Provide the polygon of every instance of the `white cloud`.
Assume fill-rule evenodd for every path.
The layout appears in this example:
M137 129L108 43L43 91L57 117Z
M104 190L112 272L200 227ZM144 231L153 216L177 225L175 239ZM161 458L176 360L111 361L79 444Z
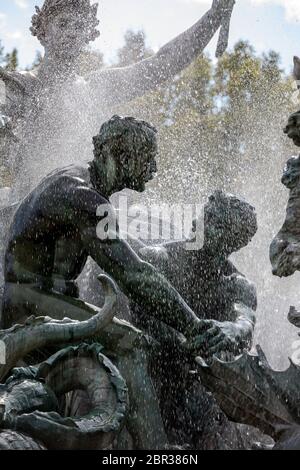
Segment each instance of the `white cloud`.
M184 3L196 3L206 5L210 5L212 4L212 0L180 0Z
M27 0L14 0L15 3L19 8L24 9L28 8L29 5Z
M270 4L282 6L285 10L286 16L287 21L293 22L294 21L300 21L300 1L298 0L252 0L252 3L258 5L266 4Z
M251 0L251 4L257 5L270 4L282 6L285 10L286 20L290 22L296 21L300 21L300 0ZM180 0L186 3L211 4L211 0ZM237 0L236 9L242 3L241 0Z
M6 14L5 14L1 12L0 13L0 31L1 31L5 28L6 24L7 17Z
M22 35L21 31L16 31L12 32L8 32L6 33L6 37L7 39L18 40L23 38L23 33Z
M1 37L0 39L7 41L8 40L19 40L23 38L23 34L20 30L10 31L8 29L7 19L7 15L1 12L0 13L0 33Z
M6 21L7 15L5 13L1 12L0 13L0 21Z

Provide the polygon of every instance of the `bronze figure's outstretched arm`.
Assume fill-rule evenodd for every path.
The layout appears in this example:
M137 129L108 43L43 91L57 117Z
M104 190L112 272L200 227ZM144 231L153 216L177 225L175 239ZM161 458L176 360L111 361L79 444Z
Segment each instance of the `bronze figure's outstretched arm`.
M214 0L212 6L202 18L190 28L165 45L153 56L127 67L107 69L93 73L90 77L93 83L93 85L102 89L103 84L103 80L107 83L110 89L110 100L115 104L129 101L144 94L179 73L192 63L204 50L220 27L222 26L217 52L218 56L222 55L227 46L230 20L235 3L235 0Z

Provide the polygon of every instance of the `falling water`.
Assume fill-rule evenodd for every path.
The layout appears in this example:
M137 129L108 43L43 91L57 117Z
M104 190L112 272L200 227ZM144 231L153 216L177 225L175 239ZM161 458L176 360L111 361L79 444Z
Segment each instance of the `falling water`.
M223 173L221 179L214 176L220 169L220 156L215 157L213 151L203 152L200 147L198 162L191 158L193 142L197 141L197 129L193 128L193 133L177 145L172 141L165 141L161 144L169 149L170 164L165 168L164 162L159 162L164 169L162 176L158 173L157 179L150 183L144 195L136 195L135 201L144 204L156 204L160 201L173 203L188 202L203 205L213 190L219 188L242 197L256 208L258 223L258 231L251 243L231 258L239 270L256 285L258 298L257 321L255 332L254 345L260 344L273 367L283 369L289 365L288 358L292 356L295 361L299 355L298 330L287 321L287 314L291 305L299 307L300 301L299 290L300 274L296 273L291 277L281 279L272 275L272 269L269 259L269 246L275 234L279 231L285 218L285 213L288 196L288 191L281 183L281 176L286 161L295 149L288 142L282 131L288 115L284 107L272 116L272 111L267 109L254 116L253 125L248 124L251 119L247 116L246 124L240 138L247 148L243 160L231 161L229 156L222 168ZM243 120L245 117L242 110L239 119ZM139 117L143 116L142 109Z
M293 353L293 344L297 339L297 330L288 323L286 317L290 305L298 305L300 300L298 291L299 273L288 279L278 279L272 275L268 254L270 242L284 220L288 192L279 184L284 162L282 158L277 156L277 148L281 149L278 155L282 154L283 141L280 133L287 116L281 115L269 122L268 126L261 130L259 119L253 136L253 129L246 130L243 139L247 141L250 148L253 138L258 142L268 142L271 150L267 155L248 152L243 161L228 164L222 183L222 189L243 197L256 207L259 230L253 241L239 253L233 256L239 270L256 284L258 295L258 306L255 342L261 345L273 366L282 368L287 365L287 357ZM104 120L113 114L108 90L104 82L102 91L98 86L98 95L91 93L90 85L82 78L77 78L62 84L52 94L43 96L43 107L32 133L26 135L23 144L22 166L14 196L16 200L34 186L41 178L54 169L73 163L77 164L92 158L92 136L96 134ZM197 164L188 157L192 145L190 137L184 144L185 153L171 141L165 141L162 145L172 147L172 153L176 158L169 167L150 184L144 195L137 195L133 198L135 202L148 204L160 202L182 202L186 200L199 204L204 202L212 190L220 188L220 180L212 177L219 163L212 154L202 154L200 149ZM144 110L142 106L136 118L144 118ZM286 160L290 155L290 147L286 143ZM210 169L209 175L203 168Z

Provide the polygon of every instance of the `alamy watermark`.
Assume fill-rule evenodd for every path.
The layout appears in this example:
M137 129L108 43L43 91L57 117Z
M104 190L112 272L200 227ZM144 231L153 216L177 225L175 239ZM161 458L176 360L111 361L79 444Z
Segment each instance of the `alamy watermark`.
M99 220L97 227L97 235L99 239L104 240L122 239L127 240L133 239L152 242L185 241L185 250L199 250L203 245L203 237L204 215L203 206L196 204L182 204L170 205L166 204L146 206L145 205L133 206L129 206L127 196L121 196L119 199L119 204L116 210L109 204L100 205L97 210L97 216Z
M6 102L6 90L4 81L0 79L0 105L4 105Z
M299 365L300 365L300 340L298 339L292 343L292 348L293 352L291 355L291 359L294 364Z
M0 341L0 365L5 365L6 363L6 347L5 343L1 340Z
M295 90L292 96L292 100L293 104L297 105L299 104L300 88L300 80L295 80L293 83L293 87Z

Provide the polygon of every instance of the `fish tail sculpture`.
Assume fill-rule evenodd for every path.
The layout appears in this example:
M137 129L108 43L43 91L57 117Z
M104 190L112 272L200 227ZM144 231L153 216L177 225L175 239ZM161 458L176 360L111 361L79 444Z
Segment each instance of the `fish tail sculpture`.
M128 400L126 383L115 366L101 353L102 346L96 343L90 344L83 343L77 346L70 346L59 351L37 367L18 368L13 370L11 375L5 384L0 385L0 449L5 447L13 431L15 445L21 448L37 448L71 450L81 449L86 450L100 450L108 447L112 444L124 421L126 415ZM66 394L75 390L80 390L85 394L87 406L86 411L78 416L65 417L61 415L58 400Z
M9 329L4 330L0 330L0 342L5 353L5 363L0 365L0 381L4 379L12 367L21 359L34 350L53 344L59 344L66 343L70 341L80 341L97 335L99 331L107 326L112 320L114 316L117 295L115 283L106 276L103 275L98 278L102 282L105 293L105 301L104 305L96 315L85 321L79 321L66 318L60 321L51 319L50 317L29 317L24 325L15 325Z
M54 449L103 449L111 445L124 422L128 400L126 383L115 366L101 353L102 347L99 343L70 346L61 350L36 367L31 367L12 369L20 359L35 349L55 344L81 341L95 336L113 320L117 296L116 286L112 280L103 274L98 279L102 283L105 294L105 303L98 313L88 320L80 322L66 318L60 322L47 317L30 317L24 325L16 325L9 329L0 331L0 383L8 376L7 380L0 385L0 449L26 449L31 450ZM60 414L59 400L73 390L81 390L85 395L85 402L88 408L84 414L79 416L65 417Z
M275 441L279 441L282 433L289 429L300 426L300 367L291 361L290 367L284 371L276 371L271 368L263 352L258 345L256 355L245 353L232 362L225 362L214 357L209 364L198 358L198 369L202 382L214 395L221 408L232 421L257 427L264 433L270 435Z

